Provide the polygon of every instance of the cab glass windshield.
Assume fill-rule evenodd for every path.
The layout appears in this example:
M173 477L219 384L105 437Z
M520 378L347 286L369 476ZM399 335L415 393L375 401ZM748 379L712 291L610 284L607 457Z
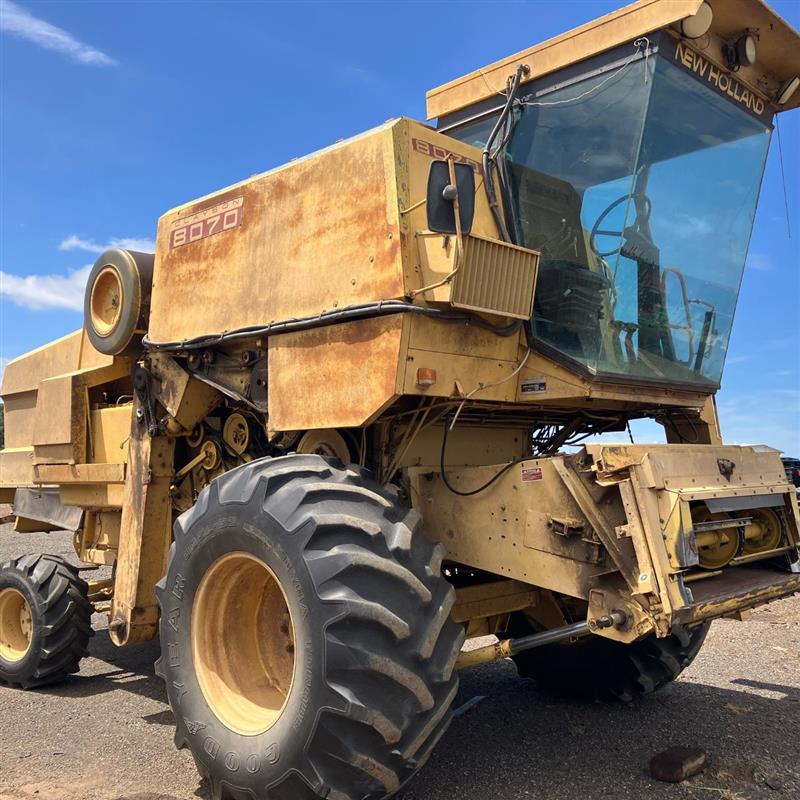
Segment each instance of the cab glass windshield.
M665 58L652 56L537 97L523 89L503 162L517 243L542 252L532 328L538 349L575 362L590 372L611 377L716 387L720 382L772 128ZM455 137L483 148L496 116L453 131Z

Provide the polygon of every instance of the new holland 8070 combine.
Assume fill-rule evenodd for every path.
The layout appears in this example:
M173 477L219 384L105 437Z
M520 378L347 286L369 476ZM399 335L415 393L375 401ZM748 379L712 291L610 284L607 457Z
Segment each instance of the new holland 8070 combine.
M159 673L165 680L180 746L189 748L217 798L365 800L393 795L423 765L448 725L460 668L506 656L543 687L601 698L630 699L670 683L698 653L712 619L733 616L800 590L797 499L774 449L723 444L715 407L774 119L800 102L800 38L759 0L642 0L428 93L428 113L436 127L402 119L169 211L159 221L155 255L112 249L100 256L88 281L84 329L12 361L3 379L7 446L0 456L1 499L13 503L17 532L70 529L79 561L114 567L109 579L84 581L74 567L51 555L25 555L0 570L0 678L14 687L33 688L75 672L87 650L92 610L107 614L109 635L120 647L160 636ZM628 423L644 417L663 424L667 444L633 445ZM461 652L464 639L492 634L498 643ZM578 443L614 431L622 444Z

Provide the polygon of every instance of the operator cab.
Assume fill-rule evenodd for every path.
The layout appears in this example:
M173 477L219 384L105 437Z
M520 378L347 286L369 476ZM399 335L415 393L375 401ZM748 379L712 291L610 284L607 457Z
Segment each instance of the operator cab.
M509 76L524 61L534 77L519 86L499 143L493 143L505 217L512 241L542 253L531 331L536 350L590 376L678 385L711 392L719 387L777 106L765 98L766 79L756 91L736 68L719 63L727 45L710 31L693 40L680 35L680 22L670 27L635 37L577 63L569 63L537 78L537 48L509 59L489 74ZM439 117L439 130L483 150L506 102L496 94ZM629 6L631 18L646 3ZM781 59L794 69L797 56ZM584 29L577 29L571 41L579 40ZM447 103L446 91L437 104Z

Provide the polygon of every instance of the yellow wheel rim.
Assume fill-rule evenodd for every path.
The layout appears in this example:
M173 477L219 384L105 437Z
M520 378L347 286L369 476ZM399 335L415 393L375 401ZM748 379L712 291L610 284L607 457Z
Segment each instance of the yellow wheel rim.
M33 629L31 608L24 596L18 590L11 588L0 590L0 657L7 662L19 662L26 656L31 646Z
M102 337L107 337L113 332L118 323L124 299L123 287L119 274L115 268L107 265L97 276L92 286L90 301L90 310L92 326L97 334Z
M752 523L745 528L745 539L744 554L749 555L774 550L780 546L782 535L782 527L778 515L770 509L759 509L751 513Z
M728 564L735 556L739 548L739 530L736 526L719 530L698 533L696 537L698 548L699 564L702 568L710 570L720 569ZM699 510L693 516L693 522L698 523L716 521L723 521L731 519L731 515L721 512L712 514L704 508Z
M195 670L202 693L209 707L221 722L232 731L245 736L259 735L272 727L280 717L286 705L294 679L295 663L294 627L285 595L273 571L262 561L249 553L233 551L213 563L201 580L192 608L191 642Z
M296 453L315 454L338 459L347 465L351 460L349 449L344 438L335 429L324 429L322 430L312 430L305 433L296 446Z

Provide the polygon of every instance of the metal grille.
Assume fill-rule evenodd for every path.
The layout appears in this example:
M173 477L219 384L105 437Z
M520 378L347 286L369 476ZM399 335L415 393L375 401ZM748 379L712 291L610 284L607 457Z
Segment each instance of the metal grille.
M538 252L498 241L472 235L463 237L464 249L461 266L453 279L450 302L453 307L466 309L521 319L529 319L532 313L534 293L539 260Z

